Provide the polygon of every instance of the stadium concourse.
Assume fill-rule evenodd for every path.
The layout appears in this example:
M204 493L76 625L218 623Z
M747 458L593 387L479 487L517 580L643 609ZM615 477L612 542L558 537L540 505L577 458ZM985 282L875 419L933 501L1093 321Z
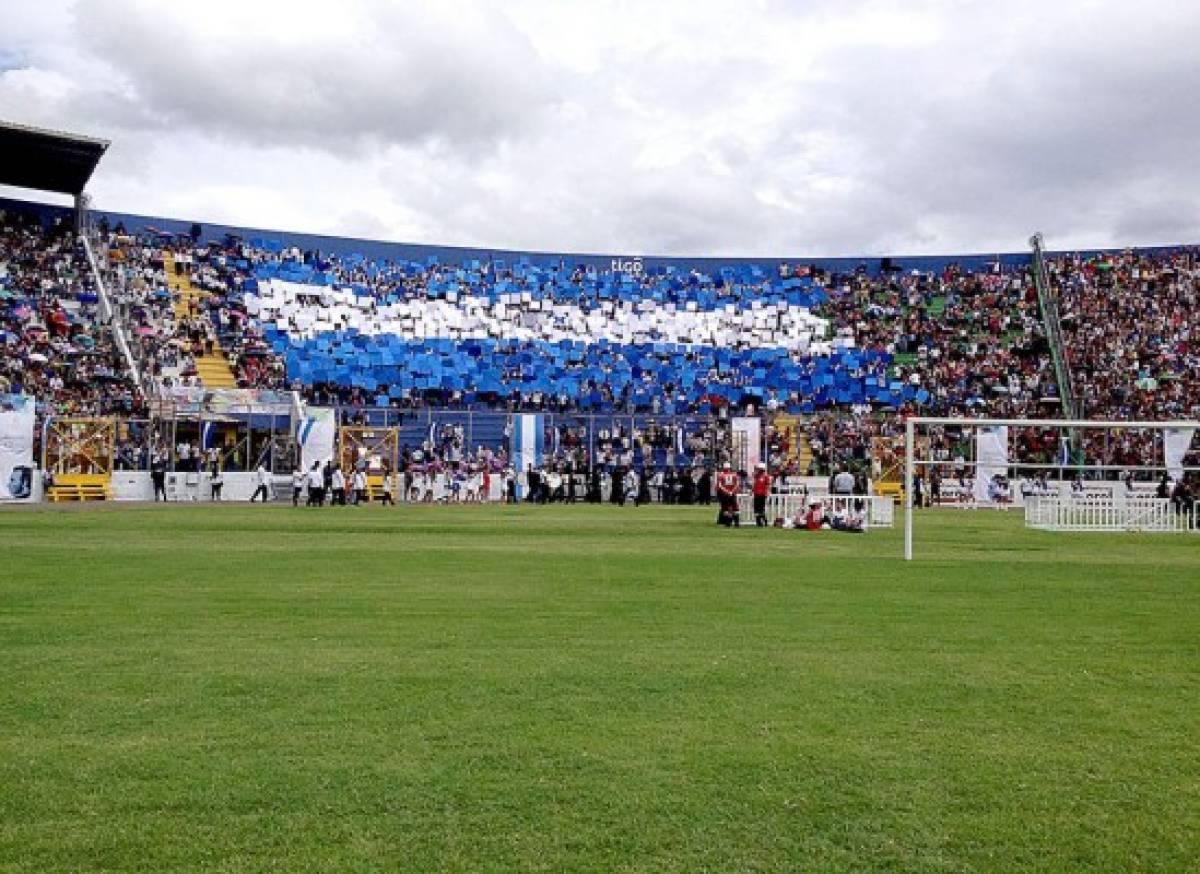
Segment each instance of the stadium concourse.
M610 484L634 469L662 500L696 501L709 492L715 464L732 457L730 420L748 413L764 417L763 456L774 476L827 476L842 469L871 477L880 444L895 444L907 415L1059 417L1063 403L1027 257L911 259L912 263L839 261L692 263L438 250L324 239L324 247L194 226L172 233L131 217L99 215L88 236L115 315L108 324L98 315L96 283L63 215L50 207L6 201L0 214L0 394L33 396L39 428L54 419L115 416L126 422L113 435L116 469L253 471L264 462L272 475L292 475L301 458L251 446L219 454L202 428L162 430L163 413L212 394L211 368L231 373L237 387L336 411L337 426L402 426L393 470L409 479L400 495L425 494L420 477L442 477L473 494L484 476L504 481L514 413L542 414L540 466L548 476L581 476L578 494L590 493L595 468ZM1064 349L1088 418L1178 420L1200 418L1200 325L1193 319L1200 283L1200 251L1179 248L1056 255L1048 260L1050 283L1062 314ZM1138 466L1153 450L1145 435L1130 433L1080 448L1087 463ZM1056 433L1024 428L1014 438L1025 459L1052 461L1060 456ZM929 436L946 460L962 456L962 435L949 430Z

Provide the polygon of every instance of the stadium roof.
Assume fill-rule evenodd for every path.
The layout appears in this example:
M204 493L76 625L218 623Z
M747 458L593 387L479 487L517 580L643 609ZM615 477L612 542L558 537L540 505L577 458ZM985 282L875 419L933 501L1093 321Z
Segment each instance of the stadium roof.
M110 141L0 121L0 184L74 195L81 195L98 162L110 145Z

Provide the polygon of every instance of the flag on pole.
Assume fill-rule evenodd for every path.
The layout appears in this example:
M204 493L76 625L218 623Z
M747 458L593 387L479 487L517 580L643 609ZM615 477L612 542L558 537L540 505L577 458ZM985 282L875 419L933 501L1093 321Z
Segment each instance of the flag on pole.
M514 470L519 474L527 472L530 466L537 468L542 464L545 445L543 424L544 416L540 414L518 414L513 416L510 455ZM526 486L518 478L517 497L522 500L526 495Z

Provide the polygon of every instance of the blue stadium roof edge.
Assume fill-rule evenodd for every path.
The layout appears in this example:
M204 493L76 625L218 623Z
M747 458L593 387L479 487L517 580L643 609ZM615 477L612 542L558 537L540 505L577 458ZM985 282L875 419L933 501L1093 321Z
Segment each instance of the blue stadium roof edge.
M376 240L222 224L195 219L176 219L118 212L92 207L94 219L107 218L111 225L121 221L129 230L154 229L186 235L194 223L202 226L205 239L217 239L228 233L246 239L271 239L290 246L342 255L356 253L375 258L424 260L431 255L454 261L497 258L510 260L525 257L537 265L565 260L574 264L608 267L616 260L627 262L637 259L643 267L712 268L723 265L753 265L773 270L782 262L807 264L844 273L863 265L872 273L878 273L885 260L902 269L934 269L951 262L969 266L984 265L999 260L1005 264L1027 263L1029 251L913 256L863 255L826 257L803 255L755 256L676 256L648 255L636 252L594 253L517 250L497 247L445 245Z
M1028 250L999 253L950 253L939 255L875 255L826 257L798 255L765 257L732 257L644 256L627 253L614 254L535 252L497 248L406 243L267 229L208 222L202 220L159 217L100 209L93 206L91 213L95 220L105 219L112 225L120 223L133 232L148 230L187 235L193 224L200 224L205 239L220 239L228 233L246 240L267 239L308 250L341 255L355 253L378 259L426 260L430 255L451 261L528 258L537 265L565 260L573 264L609 267L614 260L628 261L637 258L644 267L700 268L706 270L725 265L752 265L773 271L781 262L810 265L840 273L849 272L861 266L874 275L880 272L885 261L902 270L937 270L951 263L970 269L978 269L997 261L1006 266L1026 265L1031 257ZM46 216L62 211L62 207L36 202L0 198L0 209L6 205L30 210ZM1047 255L1078 253L1088 256L1125 251L1129 246L1046 250ZM1195 246L1189 242L1131 247L1144 251L1165 252Z

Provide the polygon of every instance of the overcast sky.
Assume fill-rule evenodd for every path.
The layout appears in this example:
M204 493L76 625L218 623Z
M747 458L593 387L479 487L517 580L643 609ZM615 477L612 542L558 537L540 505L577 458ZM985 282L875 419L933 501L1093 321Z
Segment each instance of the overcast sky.
M622 254L814 256L1014 251L1040 228L1053 248L1200 241L1200 3L1195 0L947 0L774 2L770 0L578 0L325 0L206 0L194 4L153 0L0 0L0 119L107 137L113 142L90 187L98 208L225 223L414 242Z

